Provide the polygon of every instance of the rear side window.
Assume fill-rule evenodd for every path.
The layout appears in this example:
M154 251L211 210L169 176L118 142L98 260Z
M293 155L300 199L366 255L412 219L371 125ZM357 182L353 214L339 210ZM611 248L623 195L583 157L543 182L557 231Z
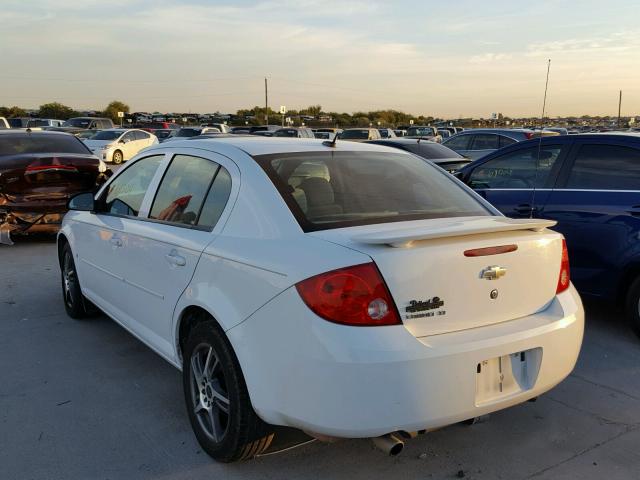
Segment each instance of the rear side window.
M444 143L445 146L451 149L458 150L467 150L469 145L469 141L470 141L473 135L460 135L451 138Z
M224 167L220 166L205 200L197 225L207 229L211 229L215 226L227 203L231 192L231 178L228 172Z
M492 134L475 134L470 150L487 150L491 149L494 150L499 148L499 140L498 135Z
M151 182L164 155L156 155L141 159L128 167L109 184L104 199L105 206L104 211L115 215L138 216L141 206L147 190Z
M500 148L517 143L517 141L509 137L500 134L499 138L499 142Z
M192 226L197 225L203 203L216 174L218 169L218 164L206 159L184 155L175 155L165 173L157 192L151 210L149 218L180 225Z
M255 156L255 158L271 179L303 229L310 231L361 225L423 219L478 215L491 215L489 211L463 188L453 181L446 172L412 155L386 152L313 152Z
M578 153L567 182L566 188L573 189L635 190L640 190L640 150L628 147L613 145L582 145Z
M21 133L19 134L10 134L0 136L0 156L37 153L62 153L85 154L91 154L88 148L78 139L72 135L62 134Z
M469 184L472 188L479 189L501 188L518 189L533 189L534 183L538 189L545 185L552 169L561 152L561 146L542 146L538 155L538 148L534 147L518 150L490 160L477 167L471 174Z

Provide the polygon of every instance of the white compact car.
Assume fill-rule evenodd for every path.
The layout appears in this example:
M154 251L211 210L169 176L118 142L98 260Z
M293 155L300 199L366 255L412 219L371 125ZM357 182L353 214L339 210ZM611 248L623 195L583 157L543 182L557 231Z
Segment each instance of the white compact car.
M411 435L513 406L548 391L572 372L582 343L584 315L580 299L570 282L568 257L563 237L551 230L553 221L505 218L484 200L440 168L407 152L363 143L253 137L197 138L152 146L117 172L97 193L74 196L57 239L65 307L71 318L86 317L96 306L182 371L187 410L195 435L205 451L222 462L252 457L268 449L276 425L294 427L318 438L370 438L392 455L403 447L398 435Z
M114 128L102 130L98 132L90 138L83 140L89 149L99 158L104 161L119 164L132 158L145 148L159 143L156 136L143 130L133 129L124 129Z

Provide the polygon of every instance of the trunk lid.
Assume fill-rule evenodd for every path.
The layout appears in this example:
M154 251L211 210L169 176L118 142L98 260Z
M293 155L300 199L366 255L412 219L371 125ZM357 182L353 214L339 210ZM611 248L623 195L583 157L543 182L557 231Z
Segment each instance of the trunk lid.
M100 161L92 155L72 154L29 154L3 157L0 166L0 205L14 209L28 210L34 207L40 207L49 210L65 209L66 202L70 196L76 193L86 191L92 191L96 185L96 180L99 174Z
M541 220L513 219L485 216L426 220L383 224L319 231L310 234L367 254L374 260L387 284L406 328L417 337L453 332L503 322L532 314L544 308L555 297L562 252L562 236L546 228L555 225L553 221Z

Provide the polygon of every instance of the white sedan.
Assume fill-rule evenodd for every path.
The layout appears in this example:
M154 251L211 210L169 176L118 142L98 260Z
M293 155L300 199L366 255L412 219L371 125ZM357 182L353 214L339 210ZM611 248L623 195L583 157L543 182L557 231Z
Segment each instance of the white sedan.
M581 346L584 321L582 302L570 282L568 257L563 236L549 229L551 220L508 220L484 200L437 166L404 151L361 143L253 137L197 138L153 146L121 169L97 193L74 196L57 240L65 306L70 317L82 318L99 308L181 371L188 415L199 444L215 459L228 462L264 453L273 439L275 425L294 427L320 439L369 438L391 455L403 449L401 438L519 404L551 389L573 370Z
M83 140L89 149L99 158L105 162L111 162L115 164L119 164L130 159L146 148L159 143L156 136L143 130L135 129L122 129L114 128L102 130L98 132L90 138Z

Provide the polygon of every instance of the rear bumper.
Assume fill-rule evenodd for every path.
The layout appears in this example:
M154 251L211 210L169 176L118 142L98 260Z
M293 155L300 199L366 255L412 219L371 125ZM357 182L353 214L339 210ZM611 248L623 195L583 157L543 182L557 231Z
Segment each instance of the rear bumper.
M580 299L573 287L554 298L545 310L530 316L490 326L421 338L414 337L402 326L363 328L339 326L318 318L304 305L294 288L288 289L259 310L247 320L227 332L241 364L254 409L268 423L294 427L321 434L351 438L376 436L399 430L413 431L439 427L512 406L544 393L564 379L574 368L581 347L584 324L584 313ZM476 392L477 365L487 360L537 348L541 354L533 380L518 391L487 401L486 397L480 401Z

